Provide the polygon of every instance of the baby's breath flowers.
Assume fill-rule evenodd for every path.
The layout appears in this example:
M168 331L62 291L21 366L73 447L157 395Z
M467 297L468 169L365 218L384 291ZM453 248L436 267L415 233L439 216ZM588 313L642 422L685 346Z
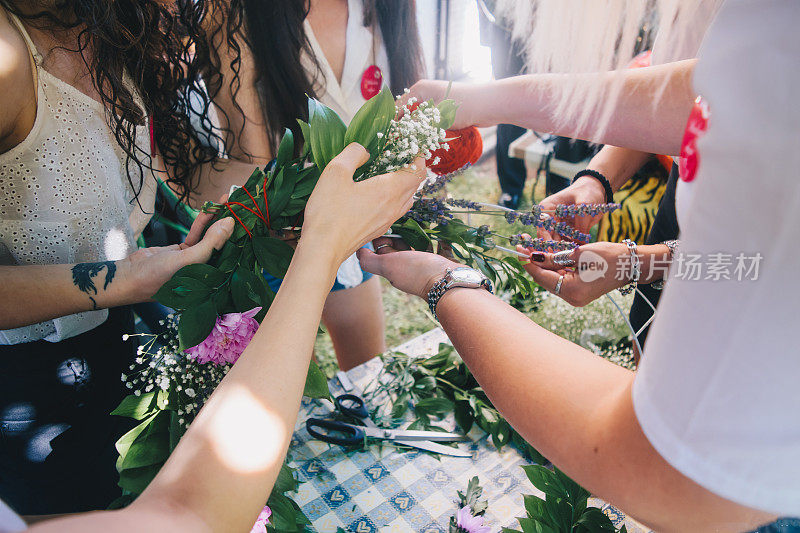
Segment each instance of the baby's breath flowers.
M168 396L173 401L178 402L176 411L179 423L183 426L187 426L233 365L226 362L219 364L203 362L188 355L188 353L180 350L178 338L178 318L171 314L161 324L164 328L164 332L159 334L138 334L140 344L134 364L130 365L128 373L121 376L127 388L136 396L155 391L174 392Z
M385 136L382 152L375 160L369 171L369 175L378 175L394 171L411 166L414 159L420 157L426 160L430 159L434 151L441 147L447 149L445 130L439 127L442 118L439 109L429 101L418 103L416 98L411 97L398 109L401 113L400 118L392 122L388 131ZM384 134L379 134L382 139Z

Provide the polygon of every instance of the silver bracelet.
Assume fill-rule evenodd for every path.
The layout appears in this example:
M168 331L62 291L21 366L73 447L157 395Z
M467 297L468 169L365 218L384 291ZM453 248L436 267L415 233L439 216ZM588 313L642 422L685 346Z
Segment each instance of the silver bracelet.
M633 292L636 288L641 275L641 262L637 252L637 247L636 243L629 239L625 239L621 242L627 246L630 254L631 266L631 278L630 283L618 289L622 295L627 295Z
M671 261L674 258L679 241L677 240L669 240L659 243L666 246L669 250L669 257ZM656 281L651 284L651 287L657 290L662 290L666 283L666 280L662 278L662 279Z

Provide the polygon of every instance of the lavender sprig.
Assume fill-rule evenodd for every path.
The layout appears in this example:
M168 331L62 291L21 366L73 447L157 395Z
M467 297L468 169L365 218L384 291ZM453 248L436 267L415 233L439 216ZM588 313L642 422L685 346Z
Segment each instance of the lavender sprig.
M521 234L515 234L508 238L511 245L520 245L526 248L541 251L554 251L569 250L577 248L579 245L576 243L568 241L557 241L538 238L526 238Z
M468 163L463 167L453 172L444 175L432 177L428 179L420 190L419 193L426 195L431 195L436 193L443 189L450 181L463 173L473 165Z
M436 223L446 225L453 216L449 209L442 200L435 198L419 198L414 203L408 213L408 216L419 223Z
M611 212L621 208L621 205L616 203L596 204L585 204L556 205L555 210L555 216L562 218L580 216L595 216Z
M464 199L447 198L446 203L451 206L476 211L480 211L482 208L482 204L480 203Z

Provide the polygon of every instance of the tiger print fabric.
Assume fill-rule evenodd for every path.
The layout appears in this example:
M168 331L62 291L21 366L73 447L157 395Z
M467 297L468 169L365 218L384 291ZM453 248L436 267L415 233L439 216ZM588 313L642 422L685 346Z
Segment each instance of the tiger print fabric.
M599 224L597 241L620 242L624 239L628 238L643 246L652 226L662 196L665 190L668 175L663 165L653 159L640 170L625 186L615 193L614 201L621 204L621 208L604 216Z

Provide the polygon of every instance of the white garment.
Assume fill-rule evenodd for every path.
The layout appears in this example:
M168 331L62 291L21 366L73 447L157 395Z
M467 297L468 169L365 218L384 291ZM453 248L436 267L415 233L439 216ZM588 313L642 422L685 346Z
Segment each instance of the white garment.
M21 143L0 156L0 265L37 265L120 260L136 250L136 239L146 225L153 211L156 183L152 173L145 169L144 182L137 203L127 177L126 158L106 120L106 112L103 105L42 68L42 58L22 25L11 15L34 57L37 79L37 111L33 128ZM91 330L104 322L108 315L107 309L69 315L41 323L0 332L0 344L13 344L43 339L54 342ZM137 128L137 147L149 151L148 127ZM133 182L138 184L138 171L131 171ZM147 161L147 154L141 153L139 158Z
M309 78L314 80L314 86L318 99L333 110L348 124L361 106L366 102L361 93L361 80L366 69L375 63L382 71L384 85L390 85L388 56L381 35L373 35L372 28L363 26L363 0L348 0L348 18L346 34L346 51L341 83L337 79L318 42L308 21L303 24L321 71L316 68L311 58L304 55L302 61Z
M363 25L363 0L348 0L348 18L346 34L346 51L341 83L338 80L314 34L308 21L304 21L304 27L319 67L306 55L301 59L309 78L314 80L314 87L318 100L336 112L348 125L356 113L366 101L362 95L361 88L362 76L368 67L375 64L381 69L384 85L390 85L388 56L381 35L373 35L372 29ZM362 283L364 274L354 253L341 265L337 273L337 281L346 288L352 288Z
M15 533L23 531L27 529L27 526L20 516L18 515L0 499L0 533Z
M800 296L800 179L800 107L796 98L800 79L800 44L795 27L800 17L800 3L795 0L727 0L704 42L695 76L695 88L708 102L711 114L708 132L699 142L700 168L679 217L682 234L681 253L732 254L763 254L757 281L691 281L674 276L666 286L633 389L634 406L641 428L655 449L677 470L714 493L744 505L783 515L800 516L800 350L797 339L800 320L796 306Z

